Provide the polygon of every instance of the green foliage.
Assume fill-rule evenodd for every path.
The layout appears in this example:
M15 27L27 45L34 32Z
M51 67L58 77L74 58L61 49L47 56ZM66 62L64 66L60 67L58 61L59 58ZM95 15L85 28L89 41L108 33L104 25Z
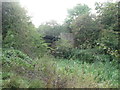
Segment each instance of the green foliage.
M31 58L25 54L20 51L16 50L3 50L2 57L2 67L4 72L4 70L7 71L5 70L12 72L10 71L15 71L13 70L18 69L18 72L23 73L24 73L25 69L31 69L32 71L34 63L33 62ZM23 72L20 71L21 69L22 71Z
M19 32L22 30L19 28L25 29L27 22L29 19L30 18L26 16L26 10L25 10L22 8L21 8L19 3L15 2L3 2L2 5L2 17L3 15L2 19L3 18L2 22L2 26L3 32L2 31L3 36L3 40L5 38L8 31L11 30L15 32Z
M29 85L28 84L27 80L26 80L23 78L17 75L12 74L10 78L6 80L3 81L3 88L28 88Z
M87 49L83 50L85 49L79 49L75 48L77 49L67 48L59 48L55 50L54 51L53 57L54 56L57 58L61 58L71 60L76 60L76 59L80 61L91 63L100 62L98 61L103 62L111 61L114 62L115 65L116 63L115 67L117 64L118 62L119 64L119 55L117 51L116 53L112 52L116 55L106 54L105 55L105 50L102 48ZM118 55L118 56L114 56L117 55Z
M66 22L68 27L69 27L68 30L69 31L73 33L75 38L75 42L74 46L78 48L85 49L89 48L93 48L95 43L95 40L97 40L99 35L100 27L99 29L99 24L96 20L97 17L94 15L90 14L90 8L86 5L82 5L80 4L78 5L72 9L69 10L68 14L69 14L67 18L68 18Z
M119 50L118 45L119 42L118 39L119 41L118 37L119 39L118 33L114 32L116 31L111 30L107 31L109 30L102 30L99 38L97 41L97 47L98 47L105 52L102 53L107 54L113 57L119 58L120 57L118 51ZM117 60L117 58L115 62L119 62Z
M2 25L3 29L2 27L3 33L2 31L3 39L3 43L2 41L3 48L12 48L17 49L21 51L22 51L27 54L31 57L34 58L39 57L43 55L46 49L46 47L43 42L45 42L42 39L41 35L39 35L35 29L35 28L30 19L31 18L27 16L26 12L27 11L18 4L20 3L12 2L5 2L1 5L3 5L2 14L2 15L4 19L2 21ZM30 52L35 52L33 53ZM42 51L42 55L41 53Z
M75 47L81 48L82 49L93 48L95 43L95 40L97 40L99 35L100 30L99 25L95 20L96 20L95 17L91 16L93 15L86 14L86 15L79 16L75 19L71 25L72 31L75 37Z
M46 24L41 24L38 28L37 30L39 33L44 35L45 37L45 35L58 37L59 36L61 32L67 32L66 27L67 26L60 25L55 21L52 21L48 22L44 23Z
M77 4L79 5L77 5L72 9L68 9L68 17L66 19L66 23L71 24L73 20L77 18L77 17L82 15L87 14L89 13L90 9L87 5Z
M4 76L2 77L6 79L2 80L2 88L44 88L45 85L43 81L38 79L31 80L31 79L18 75L14 73L10 73L6 72L6 74L9 74L9 78L5 78L5 73L1 74Z
M81 61L78 59L85 59L85 56L77 58L73 60L63 59L57 59L49 55L46 55L40 59L35 60L35 66L34 70L36 71L34 73L36 76L37 77L29 81L28 76L26 77L28 78L23 78L17 75L17 74L22 75L19 73L15 74L15 73L18 69L13 69L12 67L8 67L4 65L3 64L4 69L3 74L3 87L12 87L16 88L20 87L33 88L39 88L37 87L44 88L71 88L76 87L80 88L84 87L89 88L102 87L106 88L110 87L113 88L118 87L118 71L117 66L113 66L115 65L114 62L110 62L109 59L109 57L103 56L99 56L99 58L96 54L95 56L100 59L99 60L101 59L101 61L97 61L93 63L86 63L85 61ZM89 53L86 55L91 55L94 53L98 53L98 49L97 51L92 49L93 50L86 50L88 51L82 50L78 52L83 53ZM33 69L27 68L29 69L25 69L24 75L28 71ZM8 55L14 53L12 52L7 52L9 53L5 56L8 57L10 56ZM17 67L20 66L19 69L19 72L21 72L20 68L21 66L20 64L18 64ZM86 57L89 61L90 59L87 58L91 58L91 56L87 57ZM22 66L22 67L26 67L25 66L23 63ZM105 62L100 62L103 60L105 60ZM18 63L21 62L19 61L15 61ZM23 60L24 55L22 55L23 57L22 56ZM14 58L16 58L14 54ZM16 66L15 64L14 64L15 68ZM12 70L12 72L9 71ZM76 49L75 51L77 51ZM106 57L106 61L105 59ZM28 64L27 62L26 64ZM110 67L112 68L109 68ZM42 79L39 79L40 78Z
M60 59L56 59L52 57L48 56L46 56L37 61L38 62L36 66L36 70L43 73L41 75L43 79L46 83L45 87L48 88L74 88L72 87L79 88L93 88L97 87L102 88L106 88L110 87L113 88L118 87L118 72L119 72L117 68L112 65L115 63L109 61L105 62L96 61L95 63L87 63L82 61L76 60L78 59L74 60ZM49 58L49 62L47 62L48 60ZM112 68L109 68L110 67Z
M118 9L119 5L118 7L118 2L113 3L111 2L108 2L104 3L96 3L96 8L98 15L99 13L98 17L98 21L102 24L105 29L112 29L116 31L120 30L119 29L118 26L119 28L118 23L118 12L119 10Z
M54 54L52 54L56 57L60 58L64 58L69 59L69 58L71 55L71 49L66 47L60 47L54 50Z
M43 56L47 51L47 45L43 39L42 40L42 35L38 34L37 31L31 31L31 34L29 39L29 43L26 43L25 46L23 51L22 49L22 51L28 53L26 52L30 53L28 55L33 58L39 58ZM26 45L27 44L29 48L27 50L26 47L25 49ZM26 51L24 51L24 50L25 50Z
M2 53L1 57L2 63L0 62L2 66L2 72L0 72L0 76L2 76L2 80L0 80L0 83L3 82L2 87L5 88L97 88L119 88L120 84L118 81L119 77L118 72L119 74L119 68L118 64L120 55L119 54L119 45L118 47L119 36L117 20L117 14L118 14L117 10L118 6L117 3L110 3L110 2L99 4L101 3L96 3L96 8L98 15L90 15L90 8L86 5L79 4L72 9L68 9L68 16L66 19L65 24L60 25L55 21L51 21L41 25L36 29L31 22L30 17L26 15L26 10L17 3L3 2L3 6L2 13L3 18L2 22L3 30L2 35L3 33L3 51L0 47ZM48 46L42 38L43 36L48 35L56 37L59 37L60 33L65 33L69 32L74 35L75 45L76 46L72 47L70 42L64 39L63 41L60 40L54 44L58 45L53 48ZM47 54L50 52L46 50L50 48L52 53Z
M74 46L70 43L69 42L71 41L67 40L66 41L63 37L63 39L58 39L60 40L56 41L56 45L57 49L66 49L64 48L68 49L73 47Z
M36 79L36 80L31 81L29 87L30 88L45 88L45 83L41 80Z
M18 50L12 50L6 49L8 50L3 50L2 59L2 83L3 81L2 87L5 88L30 88L41 87L39 88L43 87L40 85L44 85L43 81L39 80L35 78L33 79L35 80L31 80L30 76L31 77L32 75L32 77L34 76L29 73L32 72L30 73L35 73L34 71L34 67L36 63L28 56L20 51ZM36 86L35 82L36 84L36 81L39 85ZM38 83L42 82L41 83L41 84Z

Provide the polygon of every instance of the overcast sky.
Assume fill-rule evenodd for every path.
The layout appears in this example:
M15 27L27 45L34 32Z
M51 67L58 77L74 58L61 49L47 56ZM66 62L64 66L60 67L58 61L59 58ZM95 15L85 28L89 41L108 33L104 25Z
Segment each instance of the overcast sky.
M20 0L21 5L25 7L28 11L28 14L33 17L32 18L33 25L34 23L37 28L42 22L44 22L52 20L56 20L58 23L62 23L66 17L67 15L67 9L73 8L75 5L80 3L82 4L86 4L91 8L94 10L94 5L96 1L99 2L104 2L109 0Z

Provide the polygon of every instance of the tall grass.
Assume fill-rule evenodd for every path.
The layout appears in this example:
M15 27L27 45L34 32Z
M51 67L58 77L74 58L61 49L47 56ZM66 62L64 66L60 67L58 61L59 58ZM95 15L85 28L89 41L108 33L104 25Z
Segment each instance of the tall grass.
M98 87L103 88L114 88L118 87L118 77L119 70L116 68L118 67L114 67L112 62L106 62L104 63L99 61L99 62L92 63L92 64L80 61L81 60L74 60L60 59L56 59L52 57L46 56L38 60L38 64L36 66L39 71L42 71L42 73L45 79L42 79L46 81L46 87L50 88L51 87L55 87L59 88L60 87L71 88L75 87L80 88L94 88Z
M22 57L17 57L20 56L15 53L8 59L8 55L7 57L6 54L10 54L11 52L5 54L4 52L2 60L3 58L3 66L2 79L3 83L2 87L6 87L23 88L117 88L119 85L118 78L120 77L118 76L119 70L116 64L112 61L106 60L106 62L102 62L102 60L94 62L95 63L88 63L82 60L82 61L79 59L69 59L71 60L65 59L59 59L49 55L44 55L42 58L34 60L30 63L27 57L27 62L26 61L25 62L26 58ZM101 59L104 59L104 57L102 58L101 56ZM110 58L105 58L108 59Z

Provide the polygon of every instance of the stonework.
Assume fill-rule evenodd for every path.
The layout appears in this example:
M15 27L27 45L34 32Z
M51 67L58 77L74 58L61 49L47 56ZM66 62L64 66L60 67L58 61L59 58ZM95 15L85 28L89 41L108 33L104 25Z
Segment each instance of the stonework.
M61 32L60 37L62 41L66 41L68 45L68 46L73 47L74 47L74 35L71 33L62 33Z

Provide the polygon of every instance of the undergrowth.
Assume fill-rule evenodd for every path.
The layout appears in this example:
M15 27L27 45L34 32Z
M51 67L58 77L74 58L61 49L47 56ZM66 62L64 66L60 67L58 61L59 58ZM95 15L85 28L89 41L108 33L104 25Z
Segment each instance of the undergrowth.
M53 56L49 55L45 55L41 58L40 59L32 60L28 57L26 59L26 57L22 52L14 50L8 50L3 52L2 61L3 61L2 66L3 70L2 71L2 87L4 88L8 87L6 88L117 88L119 85L118 81L119 75L118 77L119 70L116 64L116 66L115 66L114 62L107 60L105 61L107 62L97 61L93 63L89 63L82 61L81 61L78 59L74 60L74 59L67 60L69 59L62 59L54 58ZM10 57L8 56L11 55Z

